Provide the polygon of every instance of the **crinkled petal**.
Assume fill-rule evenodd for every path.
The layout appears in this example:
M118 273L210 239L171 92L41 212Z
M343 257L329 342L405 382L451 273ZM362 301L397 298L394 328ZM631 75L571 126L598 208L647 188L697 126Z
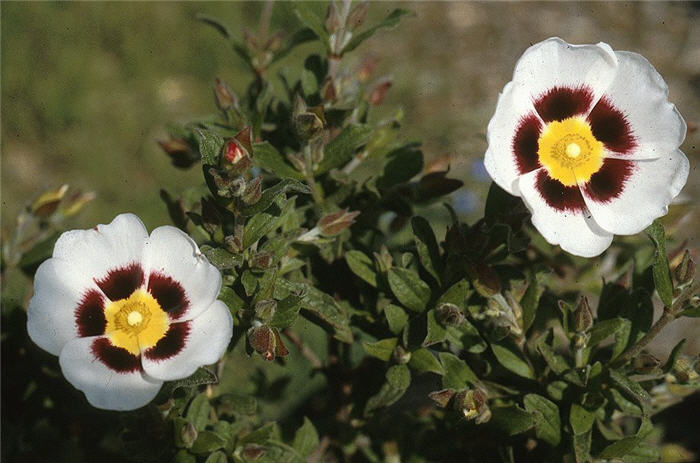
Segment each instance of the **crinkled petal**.
M520 177L519 182L519 189L526 205L532 214L532 223L549 243L555 245L560 245L562 249L572 254L584 257L591 257L599 255L610 246L614 235L602 229L585 210L557 209L549 206L536 186L536 181L539 171L534 171Z
M594 104L606 90L615 77L617 68L617 62L616 55L608 45L603 43L595 45L572 45L558 38L550 38L528 48L516 64L513 79L517 93L534 101L555 87L562 87L575 89L584 87L590 90L592 94L591 104Z
M606 201L602 201L592 192L582 187L583 196L587 206L597 223L604 229L615 234L627 235L638 233L651 224L653 220L666 214L668 210L668 205L678 194L685 184L689 173L689 162L686 156L679 150L675 150L662 157L651 160L638 160L630 162L633 166L631 174L625 182L624 187L619 195Z
M499 97L495 113L489 123L487 131L488 147L485 155L484 164L486 169L489 174L499 186L511 194L518 195L516 178L522 174L522 165L534 155L536 164L537 151L537 138L540 131L534 127L530 130L525 126L528 116L535 116L532 125L541 125L536 118L534 108L530 100L522 98L518 99L514 98L513 83L509 82L504 88ZM518 147L515 141L519 130L537 133L528 134L530 139L534 137L534 154L532 146ZM519 158L526 161L518 163ZM528 140L530 146L533 140Z
M196 371L198 367L215 363L225 352L232 335L232 317L226 305L221 301L216 300L212 306L192 320L170 326L182 325L183 329L174 328L172 336L166 335L159 344L144 352L142 356L142 362L145 372L151 377L166 381L188 377Z
M101 337L87 337L74 339L66 344L60 353L59 360L62 371L67 380L75 387L84 393L89 403L97 408L113 410L133 410L148 404L157 394L162 385L162 381L146 377L141 370L122 372L115 371L106 366L95 354L93 350L93 344Z
M208 308L217 298L221 285L221 274L201 253L197 245L187 234L172 226L163 226L155 229L146 241L143 256L143 265L146 271L150 291L174 320L188 320L194 318Z
M128 266L141 261L143 247L148 234L145 227L139 218L133 214L128 213L119 215L108 225L98 225L95 229L85 230L74 230L63 233L57 241L54 248L53 257L66 262L82 275L84 279L92 279L96 281L107 277L110 271Z
M662 77L644 57L636 53L623 51L616 52L619 64L618 72L605 93L605 100L609 101L613 107L622 112L629 124L636 146L624 159L644 159L661 157L676 150L684 140L686 133L686 124L674 105L668 101L668 88Z

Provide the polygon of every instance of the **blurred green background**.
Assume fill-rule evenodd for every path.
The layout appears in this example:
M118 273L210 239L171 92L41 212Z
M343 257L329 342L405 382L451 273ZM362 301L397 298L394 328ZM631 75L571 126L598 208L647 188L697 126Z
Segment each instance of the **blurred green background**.
M163 187L175 192L200 180L198 171L174 170L155 142L164 137L167 122L184 122L214 111L211 85L215 77L223 78L240 93L250 79L240 60L215 32L194 18L199 11L220 19L237 35L257 26L263 3L188 2L119 3L95 2L68 3L2 2L2 228L5 233L13 226L17 211L41 190L67 183L99 194L76 225L87 226L110 221L118 212L131 211L139 214L150 228L169 221L157 193ZM479 161L486 147L485 130L502 86L509 80L516 60L530 44L555 35L573 43L607 42L615 49L633 50L646 56L662 74L670 86L670 97L693 128L700 119L700 31L695 3L402 3L418 14L391 33L379 34L354 53L351 62L370 56L379 59L374 79L389 74L395 82L384 103L385 110L405 109L405 138L424 140L427 158L444 161L449 157L456 175L465 180L466 188L455 196L457 209L468 217L480 211L487 182ZM275 3L272 15L273 27L290 33L300 26L288 3ZM698 131L690 132L683 148L694 166L697 156ZM368 21L384 16L396 4L373 3ZM686 200L697 197L697 173L683 192Z

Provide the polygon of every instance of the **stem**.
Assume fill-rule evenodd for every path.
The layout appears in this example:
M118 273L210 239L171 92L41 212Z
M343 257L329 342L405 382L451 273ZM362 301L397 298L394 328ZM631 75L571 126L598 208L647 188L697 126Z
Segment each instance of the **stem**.
M306 358L314 369L320 369L324 367L322 362L312 349L308 347L298 335L289 329L285 329L281 331L298 349L302 355L302 356Z

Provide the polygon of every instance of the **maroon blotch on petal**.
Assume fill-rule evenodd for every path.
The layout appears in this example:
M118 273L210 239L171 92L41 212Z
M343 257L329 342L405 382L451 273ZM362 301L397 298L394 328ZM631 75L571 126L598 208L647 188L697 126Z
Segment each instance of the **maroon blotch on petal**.
M176 319L182 316L190 305L182 286L176 281L170 277L154 271L149 277L148 290L158 302L162 309L167 312L171 319Z
M124 348L115 346L105 337L95 339L91 346L91 350L96 359L97 359L110 369L119 373L132 373L142 370L140 357L132 354Z
M557 120L563 120L576 115L585 114L591 106L593 99L593 93L589 88L584 86L576 87L561 87L557 86L552 88L545 92L535 99L534 104L536 111L545 122L549 122Z
M143 355L150 360L158 361L167 359L179 353L184 347L190 331L190 321L171 324L164 337L159 340L156 345L149 349L144 351Z
M104 312L104 298L98 291L93 289L85 293L74 313L76 323L79 337L84 337L95 336L104 334L106 323Z
M635 148L637 144L629 123L622 111L616 108L606 97L600 99L591 112L588 117L593 134L597 140L601 141L609 150L624 154L628 154Z
M556 180L550 178L545 170L541 170L537 175L535 187L547 204L554 209L561 211L577 212L581 212L585 210L585 204L580 191L577 185L568 187Z
M532 171L540 167L538 152L538 141L542 126L541 122L535 114L530 114L520 119L512 144L512 150L514 154L517 167L519 173L524 174Z
M633 173L634 167L634 163L630 161L610 158L606 158L603 163L600 170L591 176L589 182L584 185L584 191L587 197L597 202L606 203L617 197L624 191L625 183Z
M132 263L122 267L110 270L105 278L95 281L100 288L110 300L115 301L129 297L132 293L142 285L144 281L144 273L141 267L138 263Z

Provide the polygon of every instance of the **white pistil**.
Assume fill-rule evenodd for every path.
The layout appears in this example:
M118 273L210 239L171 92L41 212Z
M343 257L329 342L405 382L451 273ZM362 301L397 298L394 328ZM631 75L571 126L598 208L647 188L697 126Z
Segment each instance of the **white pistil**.
M141 313L137 311L133 311L128 314L127 319L127 323L131 326L135 326L141 323L143 319L143 317Z
M578 157L581 153L581 149L579 145L575 143L571 143L566 146L565 152L567 156L574 159Z

